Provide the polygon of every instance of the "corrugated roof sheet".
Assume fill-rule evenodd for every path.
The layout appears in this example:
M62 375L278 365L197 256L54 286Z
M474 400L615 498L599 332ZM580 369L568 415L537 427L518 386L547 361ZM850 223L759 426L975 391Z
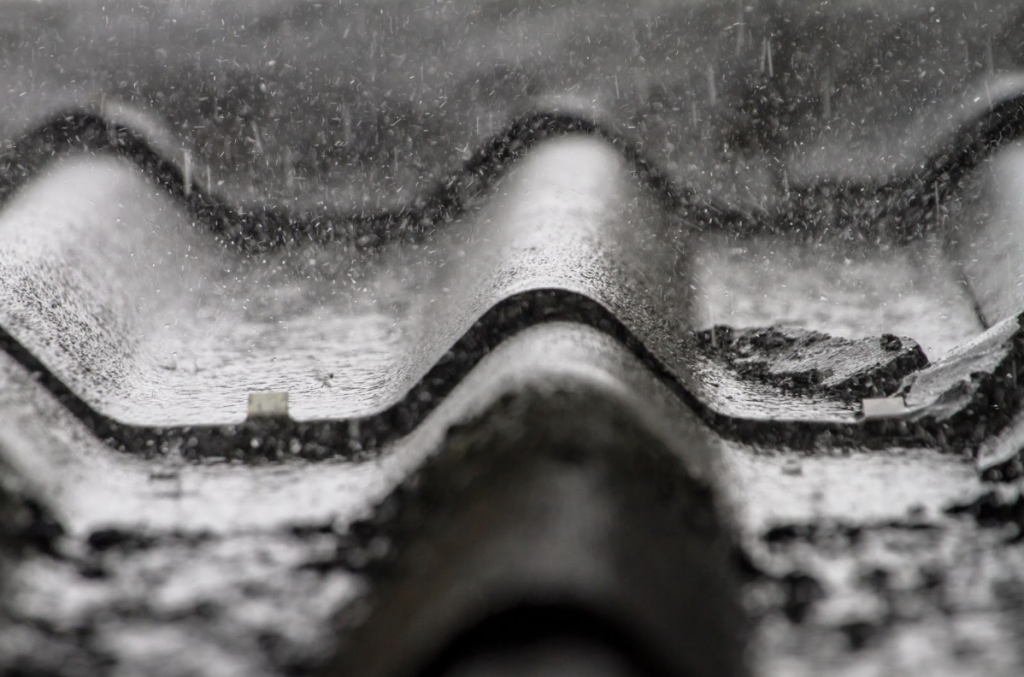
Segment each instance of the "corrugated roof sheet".
M534 3L85 2L0 5L0 586L0 668L19 674L473 674L498 667L678 674L1019 674L1022 583L1019 379L1024 363L1018 265L1024 258L1018 193L1023 103L1017 3L795 3Z

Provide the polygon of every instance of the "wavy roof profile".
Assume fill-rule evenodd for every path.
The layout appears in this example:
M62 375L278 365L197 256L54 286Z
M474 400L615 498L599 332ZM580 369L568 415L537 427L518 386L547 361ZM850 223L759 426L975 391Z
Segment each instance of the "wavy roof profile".
M489 194L426 242L366 256L344 244L312 242L256 257L216 244L175 201L144 180L130 165L112 160L82 159L53 167L6 206L2 216L4 326L97 409L125 423L163 426L244 421L246 393L256 390L289 391L292 413L299 419L347 418L379 411L404 395L470 328L475 320L510 296L552 287L596 297L637 328L667 322L666 337L689 329L690 285L686 283L687 226L669 222L613 150L588 139L562 140L536 150ZM668 281L652 308L636 305L648 292L638 287L645 275Z
M326 421L327 437L361 448L406 431L501 337L542 319L568 317L599 325L622 339L720 429L784 421L810 425L809 436L861 428L859 403L846 398L805 398L743 377L699 350L693 259L700 232L845 234L908 243L942 231L937 216L983 160L1017 137L1023 120L1016 79L985 80L969 104L918 110L916 115L941 115L947 145L936 150L920 142L903 168L869 178L851 169L798 180L805 163L788 155L777 132L744 149L745 162L705 134L693 143L707 174L728 157L730 179L751 186L758 162L772 175L754 206L720 181L687 183L658 120L699 125L700 105L682 116L683 91L671 96L663 73L660 106L647 99L636 71L629 105L609 104L607 82L594 79L596 96L525 87L536 105L550 106L474 131L455 118L450 133L464 135L463 163L415 161L419 174L396 192L398 174L378 178L399 201L354 202L334 192L340 165L303 177L260 141L288 144L296 122L321 106L335 106L349 126L351 111L338 82L297 95L302 104L286 112L269 76L255 75L261 106L233 79L226 86L200 47L195 65L168 52L170 72L135 64L138 91L154 86L163 121L119 102L118 89L96 71L79 80L18 61L7 75L10 92L36 82L48 90L65 81L101 87L102 96L54 95L48 101L79 105L47 119L46 106L27 117L29 103L8 103L7 130L25 130L10 139L0 167L6 298L3 324L13 353L49 374L48 382L75 410L125 447L143 429L144 446L174 430L242 423L250 391L287 390L296 421ZM773 53L774 29L763 26L760 73L744 62L758 29L757 10L736 30L735 53L715 47L747 92L716 88L712 63L703 107L735 113L749 94L778 95L806 65L794 52ZM252 10L269 37L295 30L325 49L323 26L352 20L353 40L397 41L404 28L383 30L357 8L347 18L323 7L308 16L291 7ZM708 9L645 14L618 9L650 30L636 37L638 48L691 67L690 57L665 47L720 15ZM365 157L393 158L395 142L415 154L454 138L441 132L422 135L397 119L381 142L382 127L356 126L382 143ZM211 155L200 129L230 123L249 125L264 157L244 160L229 135L223 151ZM896 371L915 406L901 415L945 425L929 408L954 381L914 394L909 363ZM21 21L46 36L69 20L94 16L58 3L26 12ZM176 68L206 68L211 90L196 110L176 103L197 81L172 81ZM555 52L577 42L558 10L536 7L510 18L501 12L490 18L502 25L546 19L567 31ZM178 15L172 7L155 3L138 16L143 23L195 26L203 12ZM1012 363L1013 302L985 320L1009 323L990 337ZM247 37L235 34L240 69L252 73L281 68L256 58ZM82 49L82 68L97 68L122 54L94 44ZM414 90L356 88L384 112L403 91L425 94ZM105 25L112 38L129 39L132 11ZM314 156L334 152L324 123L319 140L300 142ZM502 121L525 100L511 90L498 98ZM429 45L453 27L432 23L422 47L442 61ZM755 131L781 113L769 105L748 121ZM606 18L597 13L591 38L608 37ZM894 119L876 127L892 137L908 128ZM481 100L480 79L461 102L471 107ZM274 189L259 185L264 168L280 179ZM842 10L850 20L874 20L872 12ZM204 39L206 29L179 33L184 42ZM378 68L358 58L340 68ZM964 83L975 74L970 63L957 71ZM450 73L434 82L441 92L454 81ZM641 58L613 49L603 59ZM822 128L822 149L839 141ZM562 63L561 78L582 77ZM234 175L219 180L228 157ZM148 108L145 94L126 98ZM819 127L806 110L805 129ZM468 9L474 20L490 15Z
M569 96L590 114L629 132L677 185L690 187L702 198L747 212L776 208L787 200L786 192L822 177L871 180L914 167L941 147L964 107L984 108L990 97L1001 98L991 78L1014 70L1021 58L1014 33L1022 20L1020 7L1009 1L943 3L939 6L794 3L790 5L653 2L636 5L594 0L559 3L472 2L459 4L379 0L352 6L277 0L255 4L224 1L185 6L165 0L129 2L47 0L42 3L7 3L0 52L6 66L0 80L0 142L6 144L55 116L77 108L107 115L124 103L165 120L176 160L189 156L198 182L208 179L235 203L284 204L307 209L321 202L349 213L391 211L410 204L517 117L546 106L544 100Z
M69 394L71 406L89 420L103 419L99 435L151 446L154 438L191 436L189 429L243 423L248 392L288 391L296 421L321 421L340 448L363 448L408 431L501 338L535 322L567 317L591 323L619 337L718 427L774 426L779 420L811 425L807 435L861 428L859 401L794 394L746 378L709 358L696 337L693 256L701 230L672 207L679 203L625 157L582 125L574 139L563 131L490 178L453 213L416 238L366 250L356 241L291 232L290 244L262 249L262 255L229 239L224 247L222 229L206 230L190 189L168 194L146 181L132 165L111 159L73 158L46 168L9 201L0 220L5 237L3 283L8 290L3 323L17 354L48 372L53 389ZM914 361L895 368L914 407L900 414L946 426L947 406L935 420L931 407L959 385L963 369L931 369L952 378L930 383L921 395L913 388ZM1015 320L1009 318L981 342L1003 347L988 371L1014 358ZM981 147L999 147L1014 124L993 113L967 128L998 129ZM331 425L331 420L360 422L356 427ZM1018 110L1013 99L1002 107Z
M747 645L766 674L899 665L927 654L987 675L1021 660L1004 593L1019 581L1019 553L1005 538L1019 522L1024 383L1024 231L1019 168L1024 160L1024 59L1019 2L956 0L938 6L852 2L413 2L43 0L0 4L0 518L0 607L0 670L228 674L313 673L336 650L326 673L399 675L472 668L492 648L529 662L531 640L571 636L629 669L685 674L748 674ZM361 627L338 633L350 613Z

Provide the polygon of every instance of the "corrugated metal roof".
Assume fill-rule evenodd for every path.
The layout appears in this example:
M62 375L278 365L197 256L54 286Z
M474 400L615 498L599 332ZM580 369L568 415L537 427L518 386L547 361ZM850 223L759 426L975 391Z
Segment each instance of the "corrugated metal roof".
M1014 30L1024 17L1014 3L866 4L572 3L99 3L9 3L0 7L0 493L0 666L17 674L472 674L500 669L620 674L1019 673L1022 571L1018 376L1024 366L1018 262L1024 260L1019 201L1022 59Z

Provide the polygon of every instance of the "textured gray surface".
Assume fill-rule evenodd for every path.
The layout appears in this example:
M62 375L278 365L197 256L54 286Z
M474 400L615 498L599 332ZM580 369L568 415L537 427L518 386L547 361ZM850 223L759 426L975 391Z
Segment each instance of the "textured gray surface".
M688 329L690 285L685 282L686 226L667 225L613 151L588 140L568 140L544 148L505 178L498 192L433 238L429 246L398 247L369 257L338 246L311 244L302 250L248 260L198 234L189 219L124 166L107 161L63 168L12 203L3 216L5 308L4 326L23 343L33 345L44 362L98 410L126 423L165 425L239 422L244 419L248 391L289 391L291 411L298 419L349 418L383 409L401 397L487 309L513 294L540 288L558 288L591 294L646 336L654 335L660 322ZM645 276L665 281L649 309L636 305ZM83 276L53 285L57 274ZM44 240L33 235L37 227L50 235ZM65 334L71 323L78 328L73 339ZM317 375L334 373L327 384Z
M549 403L566 394L578 403L527 429L537 447L572 448L559 434L622 450L646 439L712 492L718 521L736 544L726 569L744 581L739 600L753 624L747 663L755 675L874 674L1020 675L1024 668L1024 563L1019 410L1024 372L1019 185L1022 129L1020 8L1014 3L564 3L101 2L0 4L0 512L0 672L73 675L292 674L316 670L344 638L338 617L360 617L395 586L378 568L429 566L415 540L445 528L433 505L405 502L433 458L462 474L460 439L493 439L496 447L519 440L507 402ZM294 420L322 422L291 438L295 421L244 422L248 394L287 390ZM572 548L568 537L521 568L559 557L605 572L616 548ZM562 503L565 525L609 498L596 490L590 499L539 497ZM881 395L899 414L864 423L860 397ZM931 364L887 364L895 340L907 355L919 344ZM750 339L738 360L713 327L723 325ZM832 338L777 343L804 329Z

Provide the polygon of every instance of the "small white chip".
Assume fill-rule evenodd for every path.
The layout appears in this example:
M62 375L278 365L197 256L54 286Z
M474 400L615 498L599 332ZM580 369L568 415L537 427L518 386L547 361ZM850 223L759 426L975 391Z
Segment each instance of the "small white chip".
M288 415L288 392L258 392L256 393L250 393L248 397L248 417L282 417Z
M907 410L903 397L890 397L888 398L867 398L862 400L862 407L865 420L889 418L903 414Z

